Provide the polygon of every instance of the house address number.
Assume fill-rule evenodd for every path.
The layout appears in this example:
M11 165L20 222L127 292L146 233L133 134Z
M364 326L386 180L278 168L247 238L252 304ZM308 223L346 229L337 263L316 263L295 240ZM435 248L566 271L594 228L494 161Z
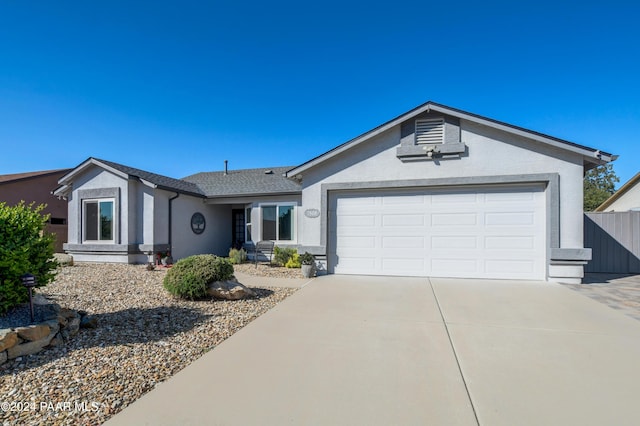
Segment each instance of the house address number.
M304 215L309 218L316 218L320 216L320 211L317 209L311 208L313 209L309 209L305 210Z

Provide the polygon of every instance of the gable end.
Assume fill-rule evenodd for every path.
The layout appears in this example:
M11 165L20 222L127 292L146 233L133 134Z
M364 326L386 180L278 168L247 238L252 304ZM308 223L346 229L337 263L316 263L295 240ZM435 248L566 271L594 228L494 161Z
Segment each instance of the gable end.
M460 120L456 117L426 111L401 123L401 136L400 145L397 149L396 154L401 161L431 160L435 158L458 157L466 151L466 145L461 141Z

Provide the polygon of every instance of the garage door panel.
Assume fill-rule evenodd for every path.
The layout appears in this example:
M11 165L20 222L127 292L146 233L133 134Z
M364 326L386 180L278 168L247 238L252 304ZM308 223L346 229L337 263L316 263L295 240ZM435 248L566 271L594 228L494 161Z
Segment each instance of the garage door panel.
M534 214L530 212L507 212L503 213L485 213L485 222L487 226L498 226L505 227L512 226L533 225L535 220L534 218Z
M535 250L536 237L519 235L517 236L490 236L484 238L484 247L487 249L503 249L516 250L520 249L527 250Z
M340 256L339 259L340 264L340 268L348 273L348 271L365 270L376 270L376 266L375 259L372 258L356 257Z
M350 249L354 248L359 249L364 249L374 247L376 242L376 238L371 236L341 236L337 241L340 247L346 249Z
M423 249L425 246L425 237L419 236L394 236L390 237L382 237L381 241L381 245L383 249L390 249L398 248L406 250L407 249L416 248Z
M387 271L392 271L401 272L405 275L411 275L415 274L420 275L424 269L424 259L422 258L406 259L408 258L384 258L382 261L382 270Z
M431 259L431 272L435 275L449 276L452 270L456 270L460 273L467 275L479 273L479 262L475 259L467 259L460 257L455 257L447 259L445 258L439 259Z
M415 205L425 205L428 201L427 197L420 195L408 195L406 196L398 195L391 197L385 197L381 199L381 205L386 206L392 206Z
M502 275L512 276L514 274L521 274L528 275L534 272L535 268L535 262L524 260L514 260L505 258L499 259L487 260L485 263L485 271L498 277Z
M467 249L471 248L474 249L478 247L478 238L474 236L467 236L447 235L442 236L435 236L431 238L431 248L435 250L442 249Z
M517 192L497 191L492 192L484 194L485 201L489 206L493 203L498 203L502 204L506 202L509 203L518 203L524 201L532 201L534 198L534 193L530 192Z
M477 213L457 213L449 212L447 213L437 213L431 215L431 222L433 226L475 226L478 222Z
M333 226L330 233L330 270L336 273L457 277L544 279L546 260L545 250L546 242L545 196L543 186L511 187L506 186L456 190L422 189L394 193L389 191L331 194L329 203L335 210L330 213Z
M345 228L356 227L371 226L375 226L376 222L376 215L370 214L372 215L345 215L341 216L341 221L340 226Z
M398 213L400 214L382 214L382 222L383 226L387 227L392 226L401 227L405 227L424 226L425 222L425 216L422 214L415 214L411 215Z

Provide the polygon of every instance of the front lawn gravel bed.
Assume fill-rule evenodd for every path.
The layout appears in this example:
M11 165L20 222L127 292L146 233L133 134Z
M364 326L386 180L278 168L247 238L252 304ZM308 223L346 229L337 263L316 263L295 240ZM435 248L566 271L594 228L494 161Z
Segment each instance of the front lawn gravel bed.
M161 285L167 270L147 271L144 265L103 264L86 263L60 269L55 282L37 291L63 307L85 311L98 318L97 329L83 329L65 345L8 362L0 367L0 422L4 425L51 425L93 425L102 423L237 331L296 291L290 288L253 288L260 296L255 299L236 301L205 300L185 301L173 298Z

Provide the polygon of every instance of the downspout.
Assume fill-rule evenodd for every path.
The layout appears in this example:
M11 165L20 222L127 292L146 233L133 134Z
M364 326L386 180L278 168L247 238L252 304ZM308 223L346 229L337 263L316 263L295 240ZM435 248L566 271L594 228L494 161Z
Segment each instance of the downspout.
M172 202L179 197L180 194L176 192L175 196L169 199L168 221L168 240L169 250L172 254L173 253L172 240Z

